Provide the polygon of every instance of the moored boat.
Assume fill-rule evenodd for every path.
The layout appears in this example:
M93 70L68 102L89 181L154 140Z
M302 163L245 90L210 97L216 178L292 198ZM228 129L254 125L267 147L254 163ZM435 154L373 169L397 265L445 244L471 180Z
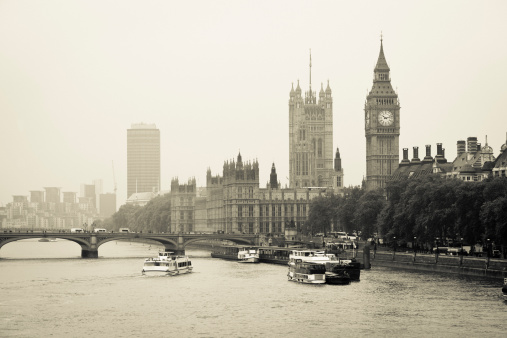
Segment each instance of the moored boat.
M502 289L503 297L504 297L504 301L507 301L507 278L504 278L504 284Z
M327 284L339 285L343 285L350 284L351 280L351 279L348 273L343 269L335 266L331 271L328 271L326 266L325 279Z
M312 284L324 284L326 281L326 268L324 264L320 263L310 262L306 261L296 260L288 265L289 269L287 276L289 281Z
M325 263L330 261L330 257L326 255L324 251L307 249L294 249L290 251L289 258L289 265L294 263L298 261L306 262L319 263Z
M239 248L238 255L237 254L238 262L247 263L258 263L259 261L259 251L257 248L253 247L242 247L244 248Z
M143 275L149 273L161 274L174 275L183 274L192 272L193 267L190 260L188 256L184 255L176 255L172 252L159 252L159 257L149 258L145 259L142 271Z
M342 259L337 257L333 254L325 254L329 257L329 261L325 263L326 265L326 271L333 272L340 270L342 270L347 273L352 281L356 281L360 280L360 263L353 259Z

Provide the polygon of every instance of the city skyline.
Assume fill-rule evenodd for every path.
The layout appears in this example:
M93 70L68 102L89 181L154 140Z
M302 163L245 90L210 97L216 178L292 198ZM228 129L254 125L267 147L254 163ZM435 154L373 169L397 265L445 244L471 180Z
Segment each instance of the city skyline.
M173 2L144 4L136 2L66 3L54 2L34 3L28 8L19 2L7 1L0 4L0 90L2 173L0 177L0 206L9 203L14 195L29 195L29 191L47 186L61 187L63 191L77 191L79 184L99 178L104 182L103 193L114 191L112 160L114 164L119 208L124 203L127 189L126 129L133 123L154 123L161 132L161 190L169 190L171 179L176 176L182 181L195 176L198 186L206 186L206 168L220 174L224 160L233 159L240 151L245 159L259 161L260 187L268 183L271 166L275 164L282 187L289 184L288 100L291 86L299 81L303 92L309 90L308 51L312 50L312 88L317 91L328 82L333 92L333 149L339 148L344 172L344 186L359 185L366 172L364 124L364 102L371 85L382 33L384 51L401 107L400 149L432 145L434 157L437 142L443 144L447 160L455 159L457 141L474 135L483 146L486 138L496 157L506 138L507 115L503 112L503 80L507 74L506 22L502 19L507 3L493 0L486 5L459 1L408 4L395 1L381 3L306 2L198 2L198 6Z

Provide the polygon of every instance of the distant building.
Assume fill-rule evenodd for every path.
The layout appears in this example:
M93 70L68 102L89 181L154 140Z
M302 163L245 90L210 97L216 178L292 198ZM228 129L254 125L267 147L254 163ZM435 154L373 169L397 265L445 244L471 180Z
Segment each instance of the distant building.
M41 203L45 202L44 195L44 191L30 191L30 202L37 203Z
M112 216L116 211L116 194L114 193L104 193L106 194L101 194L99 195L100 207L100 216L105 218L108 217Z
M61 188L57 187L45 187L45 202L50 203L60 203L61 201L60 192Z
M312 90L311 73L311 54L310 57L309 89L303 98L301 89L298 81L296 90L292 86L289 97L289 188L320 187L332 188L336 190L343 188L343 171L340 164L340 170L336 172L333 166L333 101L331 89L328 82L325 91L322 83L318 98L316 92Z
M127 198L129 198L135 193L140 193L151 192L158 193L160 189L160 131L156 128L155 124L142 124L132 124L131 129L127 129Z
M400 105L397 94L391 85L390 70L383 52L382 38L378 60L374 72L373 86L366 99L364 110L365 114L366 159L366 188L371 189L384 188L386 180L398 169L399 155L400 115Z
M493 150L487 143L487 138L484 146L477 142L477 137L469 137L466 142L462 140L457 141L457 155L453 162L447 162L445 155L445 150L439 142L437 145L437 153L434 159L431 155L431 145L426 145L426 156L421 160L418 154L418 147L413 147L413 157L410 161L408 158L408 148L403 148L403 158L398 168L389 179L387 183L405 179L418 177L433 174L441 175L442 177L459 179L468 182L481 181L489 177L505 177L505 167L507 163L505 151L502 151L497 159L493 154ZM504 162L503 166L503 176L502 173L502 157ZM506 149L507 145L503 145L501 149Z
M496 160L493 168L492 169L492 176L495 177L507 177L507 136L506 138L506 142L501 146L500 153Z

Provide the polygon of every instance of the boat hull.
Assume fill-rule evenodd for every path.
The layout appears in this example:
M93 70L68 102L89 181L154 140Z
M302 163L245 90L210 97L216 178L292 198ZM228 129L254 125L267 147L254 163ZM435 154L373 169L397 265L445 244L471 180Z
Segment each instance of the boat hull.
M249 258L238 259L238 262L243 263L257 263L259 262L259 258L257 257L247 257Z

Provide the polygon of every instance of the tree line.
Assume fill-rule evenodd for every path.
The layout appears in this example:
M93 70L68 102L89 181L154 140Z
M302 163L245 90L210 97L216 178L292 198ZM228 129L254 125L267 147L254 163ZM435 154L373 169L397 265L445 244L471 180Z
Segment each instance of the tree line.
M480 182L467 182L456 179L446 179L436 175L429 175L419 178L412 178L390 183L385 190L367 190L357 187L347 188L342 196L334 195L314 199L310 204L309 218L302 230L307 233L330 232L332 223L335 229L339 229L347 232L360 231L363 239L372 238L375 234L387 241L412 242L415 238L418 243L432 243L449 240L471 244L491 242L500 245L507 245L507 180L503 178L488 179Z

